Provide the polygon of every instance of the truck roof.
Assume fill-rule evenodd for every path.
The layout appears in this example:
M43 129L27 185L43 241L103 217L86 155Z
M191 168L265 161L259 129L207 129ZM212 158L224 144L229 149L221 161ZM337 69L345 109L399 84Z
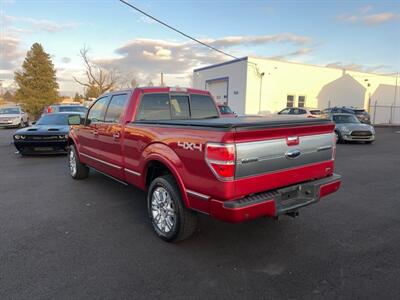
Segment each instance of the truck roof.
M146 93L192 93L208 95L210 94L208 91L191 88L181 87L169 87L155 86L149 87L151 86L147 87L141 87L125 89L108 92L102 95L103 96L111 94L115 94L123 92L129 92L133 93L136 89Z

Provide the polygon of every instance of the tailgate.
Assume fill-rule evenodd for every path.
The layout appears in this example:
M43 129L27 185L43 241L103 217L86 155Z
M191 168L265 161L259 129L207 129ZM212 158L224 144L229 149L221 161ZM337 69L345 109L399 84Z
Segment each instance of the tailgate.
M282 172L286 170L294 170L332 160L335 145L333 132L334 128L333 124L327 121L319 123L315 123L308 125L288 125L278 128L252 129L251 127L243 128L236 128L235 138L236 146L236 169L235 178L238 180L256 176L266 175L272 173ZM302 174L302 180L308 180L315 179L315 173L310 173L309 176ZM288 178L288 181L294 182Z

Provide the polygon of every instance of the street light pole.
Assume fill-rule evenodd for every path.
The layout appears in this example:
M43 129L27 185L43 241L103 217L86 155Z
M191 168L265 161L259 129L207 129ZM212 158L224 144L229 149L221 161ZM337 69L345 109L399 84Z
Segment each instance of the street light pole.
M262 94L262 86L263 78L265 74L263 71L261 74L260 72L260 84L259 99L259 109L258 114L260 114L261 110Z

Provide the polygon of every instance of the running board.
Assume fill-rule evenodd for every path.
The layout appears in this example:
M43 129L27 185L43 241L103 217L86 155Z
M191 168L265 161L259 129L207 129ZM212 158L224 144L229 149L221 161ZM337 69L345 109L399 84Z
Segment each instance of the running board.
M109 178L114 180L115 181L116 181L126 186L128 186L128 183L127 183L116 178L110 175L98 170L99 169L93 168L95 167L90 167L90 169L92 169L99 173L102 173L100 174L104 175Z

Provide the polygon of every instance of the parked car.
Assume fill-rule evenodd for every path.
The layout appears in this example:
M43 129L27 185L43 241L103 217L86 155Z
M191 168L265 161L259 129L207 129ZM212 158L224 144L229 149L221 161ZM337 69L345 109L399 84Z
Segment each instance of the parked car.
M374 127L368 124L364 124L359 121L354 114L336 113L330 115L332 120L335 124L335 132L338 143L349 141L361 141L367 143L372 143L375 139L375 132Z
M342 106L344 107L334 107L325 109L321 112L326 116L329 117L331 114L340 113L352 114L356 116L358 120L362 123L369 124L371 124L370 116L368 112L364 109L360 109L352 107L346 107Z
M237 117L237 114L231 110L231 108L227 105L222 104L218 104L218 108L221 115L221 117Z
M20 106L13 106L11 107L4 107L0 108L0 126L3 127L22 127L29 126L29 118L28 114L23 111Z
M292 108L286 108L277 113L280 115L294 115L301 116L309 118L316 118L321 117L321 110L313 108L301 108L294 107Z
M48 154L67 153L67 144L69 128L69 119L76 118L75 123L79 121L83 115L78 113L52 113L41 117L33 126L17 130L13 136L15 146L21 155L32 154Z
M323 197L338 190L342 177L333 173L335 149L334 123L329 120L288 117L254 117L220 118L217 107L209 92L193 89L158 87L149 87L114 92L101 96L90 108L83 122L77 121L70 131L68 160L70 173L73 179L87 178L91 167L121 182L134 185L146 191L148 212L153 229L160 238L170 242L185 239L195 231L199 212L227 222L240 222L265 216L276 217L286 214L296 216L300 208L317 202ZM176 105L179 105L179 115L175 115Z
M87 107L82 105L74 105L69 104L65 105L51 105L46 107L43 111L42 116L46 114L52 113L63 112L69 112L86 113L87 111Z

